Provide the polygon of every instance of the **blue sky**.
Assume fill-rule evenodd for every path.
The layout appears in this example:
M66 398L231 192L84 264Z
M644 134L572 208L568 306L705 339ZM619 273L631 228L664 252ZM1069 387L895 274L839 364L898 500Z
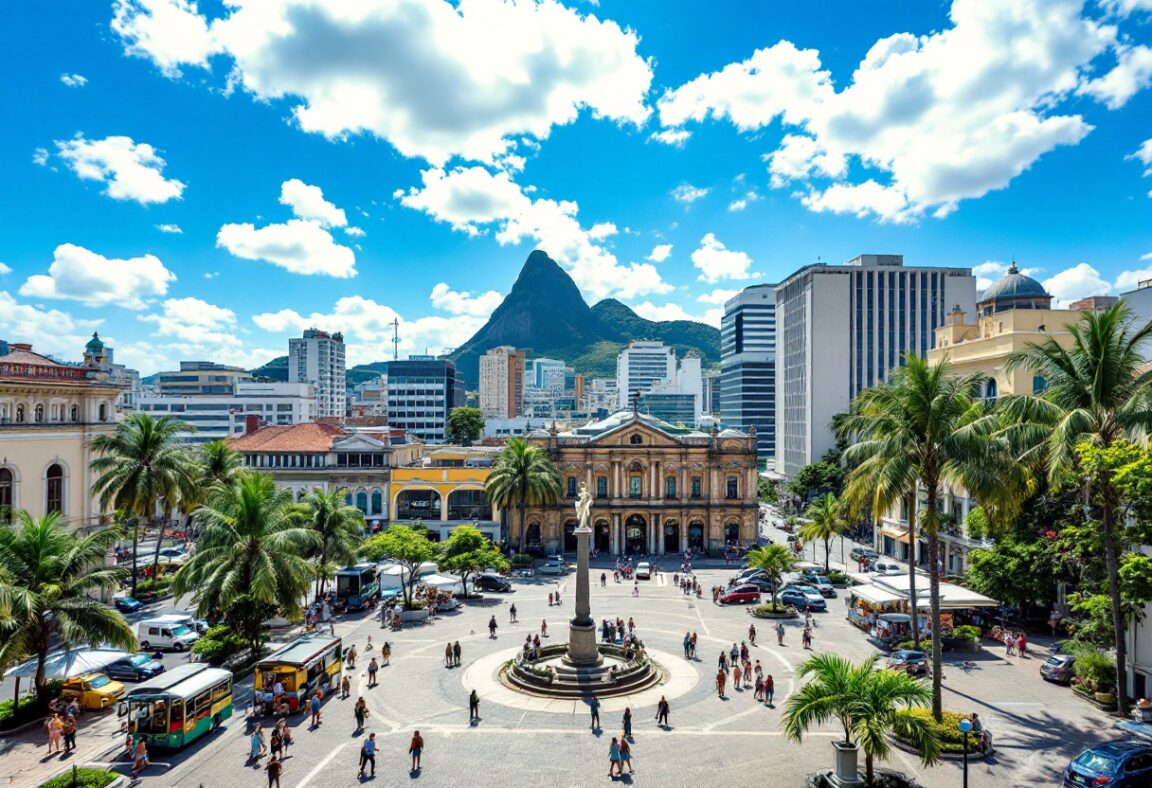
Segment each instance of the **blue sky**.
M402 352L441 352L467 340L501 300L530 250L542 247L570 271L590 302L613 295L652 319L687 317L717 323L722 300L744 285L777 280L817 258L836 263L862 252L900 253L917 264L970 266L990 280L1014 257L1062 299L1129 289L1152 271L1152 0L762 3L602 0L598 3L396 0L194 3L187 0L88 1L6 5L0 34L0 336L73 360L92 329L108 339L120 360L149 373L192 357L253 366L286 351L288 337L311 325L344 331L353 363L389 357L392 317L401 319Z

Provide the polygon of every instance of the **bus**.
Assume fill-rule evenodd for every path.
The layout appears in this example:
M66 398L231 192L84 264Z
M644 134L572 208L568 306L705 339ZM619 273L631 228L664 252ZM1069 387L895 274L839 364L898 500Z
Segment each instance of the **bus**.
M254 693L255 706L270 709L274 699L274 688L277 681L282 685L285 699L293 712L302 709L307 700L320 688L328 695L340 685L342 669L342 641L340 637L314 634L298 638L265 658L257 666Z
M232 672L196 663L179 666L133 688L125 701L129 733L136 740L143 738L150 747L177 749L185 746L219 727L233 713Z
M374 603L379 599L380 587L378 576L379 569L375 563L364 563L339 569L336 574L336 604L345 606L349 609L360 609Z

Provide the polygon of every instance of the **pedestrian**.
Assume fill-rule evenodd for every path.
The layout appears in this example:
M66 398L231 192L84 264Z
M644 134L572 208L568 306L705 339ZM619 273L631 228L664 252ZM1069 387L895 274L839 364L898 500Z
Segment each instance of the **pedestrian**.
M733 643L730 650L729 649L730 664L736 664L740 656L740 652L735 643Z
M775 629L779 646L784 646L785 628L782 621L777 623Z
M601 584L602 588L606 588L606 573L602 572L600 579Z
M1015 653L1015 648L1016 642L1011 633L1006 631L1003 636L1003 641L1006 648L1006 656L1013 656Z
M541 637L548 637L547 630L548 629L546 620L542 620L540 630L541 628Z
M358 732L364 728L366 718L369 714L365 699L361 695L354 706L354 715L356 722L356 731Z
M146 766L150 765L148 757L147 749L144 737L140 737L136 742L134 757L133 768L131 774L134 779Z
M638 580L634 580L634 586L632 596L637 597L639 596L640 592Z
M497 624L495 616L496 615L492 615L489 622L488 627L490 634L490 639L495 639L496 637Z
M517 608L514 602L510 607L509 611L510 615L510 623L517 623Z
M254 728L250 736L250 758L257 761L264 753L265 747L262 729L262 725L257 724Z
M469 706L470 722L479 719L479 700L478 695L475 689L473 689L470 694L469 699Z
M632 715L630 707L626 707L623 714L623 737L632 737Z
M739 664L733 664L732 675L733 686L735 690L739 691L741 688L742 671Z
M553 606L553 594L549 591L548 598L548 606Z
M1021 658L1027 658L1027 651L1026 653L1027 643L1024 631L1019 631L1017 638L1017 647L1018 653Z
M376 776L376 734L370 733L361 746L361 770L357 776L364 776L364 766L372 766L369 776ZM412 771L416 772L416 767L414 764Z
M690 656L691 640L690 633L686 632L682 641L684 656L687 660Z
M802 644L804 649L809 650L811 649L812 639L812 632L811 627L806 625L802 632Z
M354 644L349 647L347 654L347 660L349 668L355 668L355 662L357 655L357 651Z
M418 771L421 767L421 757L424 746L424 741L418 729L416 730L410 742L409 752L412 758L412 772Z
M341 679L341 699L345 699L350 696L350 678L346 672Z
M756 646L756 628L754 624L749 624L748 637L749 642L753 647Z
M449 668L453 667L453 658L452 643L449 641L446 646L445 651L445 667Z
M755 681L754 690L754 699L757 701L762 701L763 699L764 684L763 677L757 674Z
M369 688L375 687L377 684L377 674L379 669L379 665L375 656L373 656L370 660L367 671L368 672Z
M55 713L47 719L45 725L48 736L48 754L61 751L61 740L63 728L63 722L58 713Z
M453 643L453 657L454 665L458 668L461 664L461 647L458 640Z
M764 694L766 702L769 706L773 706L774 696L774 680L771 674L767 674L764 680Z
M311 723L312 726L318 726L321 721L321 701L322 691L318 690L310 699Z
M665 697L662 695L657 707L657 713L656 717L658 725L667 727L668 725L669 710L670 712L669 704Z
M70 713L64 720L62 733L64 744L64 753L70 753L76 749L76 738L77 724L75 716Z
M600 703L596 696L592 695L588 702L591 718L591 729L594 731L600 728Z
M723 698L727 679L727 673L721 668L717 673L715 681L718 694L718 697Z
M276 723L276 729L280 734L284 752L286 756L288 750L292 743L291 729L288 726L287 718L285 718Z
M748 662L749 657L749 651L748 647L746 643L742 641L740 649L740 659L742 663Z
M620 768L620 749L617 738L613 737L610 744L610 750L609 754L610 760L609 775L610 779Z
M630 760L630 746L626 738L621 737L619 744L620 764L620 774L622 777L623 771L623 766L628 765L630 775L635 772L631 765Z
M697 652L697 633L693 631L691 638L691 657L695 659Z
M383 664L386 666L390 665L390 659L392 650L390 642L386 641L383 645L381 651L381 656L383 660Z
M265 767L268 777L268 788L281 788L280 778L282 771L282 763L274 753Z

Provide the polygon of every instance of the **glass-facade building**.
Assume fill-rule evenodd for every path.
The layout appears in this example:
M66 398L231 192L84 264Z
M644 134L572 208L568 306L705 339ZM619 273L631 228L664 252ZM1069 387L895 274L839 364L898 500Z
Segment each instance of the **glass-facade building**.
M726 303L721 324L721 361L719 409L721 425L746 431L755 428L758 459L772 458L776 451L776 308L775 285L765 284L746 288Z
M386 363L387 418L390 426L401 428L425 442L436 443L445 442L448 413L454 408L465 404L464 383L457 376L454 362L427 356L410 356L408 360L391 361Z

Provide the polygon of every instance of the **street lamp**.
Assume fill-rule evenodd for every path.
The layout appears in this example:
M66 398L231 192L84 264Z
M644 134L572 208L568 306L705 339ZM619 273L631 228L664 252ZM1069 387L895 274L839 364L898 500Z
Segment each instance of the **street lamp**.
M968 737L973 727L972 722L967 719L962 719L958 724L959 730L964 734L963 757L963 787L967 788L968 784Z

